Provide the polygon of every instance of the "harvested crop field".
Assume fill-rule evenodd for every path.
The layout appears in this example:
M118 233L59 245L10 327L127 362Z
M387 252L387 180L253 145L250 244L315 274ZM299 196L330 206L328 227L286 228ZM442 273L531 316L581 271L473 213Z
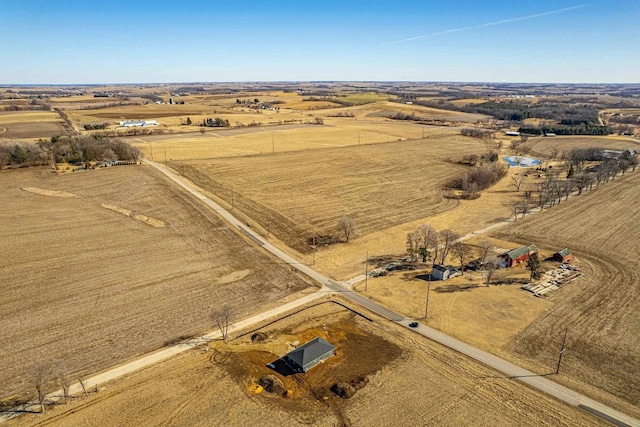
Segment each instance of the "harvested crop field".
M408 122L373 120L356 120L331 118L325 120L325 125L295 124L272 124L263 127L225 128L200 128L201 132L192 132L175 135L159 135L139 136L128 140L143 151L146 157L151 158L153 153L157 161L166 152L168 160L206 159L213 158L267 154L316 149L385 142L395 142L400 140L426 137L437 138L459 134L459 129L440 126L426 126Z
M263 156L170 162L172 167L195 183L230 204L240 211L270 230L289 246L301 252L309 252L314 229L320 242L340 239L336 229L339 218L352 217L361 235L451 209L459 204L457 200L445 197L444 188L453 180L461 177L469 168L447 160L469 154L481 154L488 150L487 144L477 138L451 137L306 151Z
M51 366L58 360L63 360L73 378L112 366L123 360L158 348L180 336L199 333L214 328L209 313L223 302L229 304L239 317L279 298L307 288L307 281L249 244L228 228L213 214L164 181L158 173L146 166L119 166L103 169L57 175L46 169L26 169L0 173L0 227L3 237L0 241L0 273L3 297L0 303L0 361L0 397L21 396L30 387L36 363ZM62 194L76 197L55 197Z
M68 135L65 124L58 114L53 112L47 112L19 111L17 112L4 112L0 113L0 138L45 138L53 136Z
M547 137L531 138L526 142L525 146L530 148L533 154L541 156L550 156L554 148L558 149L560 154L564 151L568 153L575 148L586 148L597 147L602 149L621 150L629 149L640 150L640 141L625 137L616 137L612 136L608 137L586 136L562 136L560 137Z
M640 375L640 310L640 283L638 254L640 238L640 208L637 201L640 196L640 173L628 173L627 175L539 214L531 216L500 231L498 236L521 242L533 242L542 247L554 250L568 246L580 259L584 276L552 297L557 303L553 308L530 325L516 340L513 351L547 365L553 365L563 333L568 327L568 350L562 366L566 374L598 387L635 405L635 415L640 414Z
M411 332L377 318L370 322L335 304L324 303L259 329L264 340L253 344L248 335L224 345L217 342L210 351L195 350L106 385L100 392L51 409L45 415L29 414L9 422L10 426L33 425L60 425L71 426L93 424L108 426L123 425L300 425L335 426L439 425L446 426L471 425L509 426L514 425L592 426L603 425L597 419L528 388L456 353L417 337ZM263 364L280 356L292 347L288 343L301 342L318 334L335 342L337 355L295 379L275 374ZM286 384L291 393L287 399L275 392L249 393L249 386L268 374L275 378L270 384ZM351 397L344 399L337 397L330 389L334 383L348 381L355 386Z

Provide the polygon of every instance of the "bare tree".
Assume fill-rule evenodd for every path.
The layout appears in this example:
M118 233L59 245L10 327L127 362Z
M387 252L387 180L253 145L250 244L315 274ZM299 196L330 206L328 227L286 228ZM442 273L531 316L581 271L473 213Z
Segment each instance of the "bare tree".
M411 261L415 261L418 252L418 248L420 240L420 235L418 231L414 231L407 234L407 251L411 259Z
M470 246L460 242L455 242L451 248L451 252L457 257L460 262L460 268L463 275L464 273L464 267L468 261L471 256L472 252Z
M347 242L357 233L356 225L353 219L349 217L345 217L338 220L338 230L343 233L345 238Z
M488 288L493 278L498 267L497 261L496 259L492 259L486 264L485 269L485 275L486 285Z
M228 338L228 331L233 315L232 308L228 305L224 305L217 309L211 314L211 318L213 319L220 331L222 339L226 342Z
M529 204L526 200L519 202L519 210L522 215L522 218L526 218L525 217L529 212Z
M422 248L424 248L423 255L423 262L426 262L426 259L429 249L433 247L437 244L437 232L434 228L429 225L425 224L418 225L417 231L420 237Z
M575 180L567 180L563 182L562 189L563 193L565 197L565 202L569 198L575 187Z
M555 147L551 149L550 158L550 160L555 160L557 157L559 153L559 149Z
M55 374L60 386L62 387L65 403L66 405L69 395L69 389L71 382L67 371L66 366L63 360L59 360L56 364L55 369Z
M519 192L521 188L524 183L525 178L524 175L518 174L516 174L511 177L511 184L508 186L515 188L516 191Z
M518 217L518 215L520 212L521 207L520 206L520 202L513 202L511 205L511 211L514 217L514 222L516 222Z
M449 229L446 229L438 232L441 249L440 250L440 264L444 264L447 256L455 240L456 240L460 237L456 233Z
M34 384L36 389L37 395L37 400L40 405L40 412L45 414L45 400L48 393L49 381L49 373L47 367L40 365L36 367L34 380Z
M482 264L485 264L488 254L495 249L495 245L490 241L485 239L480 242L481 256Z
M576 187L578 191L578 195L582 194L583 190L588 184L588 177L587 173L580 173L575 177L574 182Z

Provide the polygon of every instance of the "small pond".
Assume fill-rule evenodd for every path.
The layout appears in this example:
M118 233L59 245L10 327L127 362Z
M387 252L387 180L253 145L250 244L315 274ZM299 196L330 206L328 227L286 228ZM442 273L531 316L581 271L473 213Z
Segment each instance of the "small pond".
M502 159L513 167L525 167L536 166L542 164L542 161L538 159L530 157L518 156L507 156Z

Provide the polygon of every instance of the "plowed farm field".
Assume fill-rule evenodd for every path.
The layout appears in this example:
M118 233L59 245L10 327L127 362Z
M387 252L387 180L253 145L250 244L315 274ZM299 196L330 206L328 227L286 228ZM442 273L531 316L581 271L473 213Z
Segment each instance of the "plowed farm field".
M28 414L9 422L9 426L70 426L93 425L109 426L130 425L142 426L175 425L247 426L251 425L324 426L449 426L472 425L501 426L525 425L548 426L593 426L604 425L598 419L503 376L457 353L418 337L412 332L374 316L371 322L336 304L323 303L284 318L227 343L211 343L209 351L203 347L108 384L101 391L49 409L46 414ZM279 358L296 345L318 336L324 337L336 346L336 355L303 374L284 376L270 369L267 364ZM256 395L249 392L250 386L267 377L280 386ZM344 399L330 390L334 384L356 385ZM250 337L254 332L262 336L261 341L253 343Z
M32 384L36 365L54 366L59 360L64 361L71 378L77 378L114 365L126 359L161 347L179 337L214 329L210 313L223 302L229 304L238 317L282 297L308 288L308 283L289 269L249 244L229 229L214 215L164 181L154 170L146 166L120 166L103 169L57 175L46 169L25 169L0 173L0 287L2 295L0 308L0 398L21 397L28 389L33 395Z
M0 113L0 138L47 138L53 136L67 135L69 133L65 126L64 122L56 112L50 112L19 111L15 112L4 112Z
M515 352L549 366L554 366L565 329L568 333L567 351L562 362L562 370L569 375L624 399L637 407L640 399L640 281L638 253L640 249L640 173L628 173L627 175L539 214L533 215L500 231L498 236L520 242L533 243L552 250L568 247L579 257L584 276L552 297L557 302L552 309L532 323L516 340Z
M489 150L488 144L478 139L457 136L449 137L313 150L262 156L170 162L169 165L201 187L214 194L237 211L243 212L276 235L290 247L304 253L310 252L314 231L320 245L328 235L338 239L337 221L343 217L352 217L361 235L448 210L458 205L458 200L446 197L445 187L453 180L461 177L469 168L450 161L468 154L483 154Z

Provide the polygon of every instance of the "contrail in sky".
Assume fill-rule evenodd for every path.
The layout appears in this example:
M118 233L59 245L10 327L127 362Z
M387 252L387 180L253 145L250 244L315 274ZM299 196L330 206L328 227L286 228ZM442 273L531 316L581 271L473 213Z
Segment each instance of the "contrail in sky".
M397 44L421 39L433 36L437 36L441 35L472 30L487 27L537 18L541 17L566 12L581 8L588 5L588 3L565 8L549 11L531 15L509 19L506 19L474 26L456 28L417 36L395 41L384 43L382 44L385 45Z

